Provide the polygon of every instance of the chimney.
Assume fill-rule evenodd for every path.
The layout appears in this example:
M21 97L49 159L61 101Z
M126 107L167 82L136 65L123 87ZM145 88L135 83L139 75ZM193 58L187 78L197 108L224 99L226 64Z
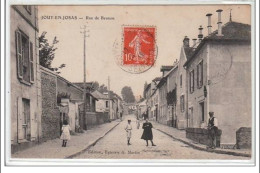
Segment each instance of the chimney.
M210 13L206 14L206 15L208 18L208 27L207 25L208 31L208 35L212 34L211 33L211 27L212 29L211 22L211 18L212 14Z
M199 34L198 37L200 43L203 38L202 30L203 30L202 26L200 25L199 30Z
M223 36L222 33L222 26L221 17L221 13L223 10L222 9L218 9L216 12L218 13L218 24L217 22L218 26L218 32L217 36Z
M197 39L196 38L192 39L193 41L193 47L197 45L196 44Z
M185 48L189 47L189 39L186 35L183 41L183 45Z

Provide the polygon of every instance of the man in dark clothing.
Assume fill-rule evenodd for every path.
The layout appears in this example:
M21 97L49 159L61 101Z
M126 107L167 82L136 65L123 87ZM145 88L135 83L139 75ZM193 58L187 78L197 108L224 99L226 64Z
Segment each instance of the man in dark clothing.
M153 127L151 123L147 121L149 120L146 118L146 122L142 124L144 125L143 126L142 128L144 129L141 139L147 140L146 141L147 145L145 146L148 146L148 140L150 140L152 144L152 146L156 146L153 142L153 138L152 129Z
M210 143L208 147L208 148L215 149L216 147L216 137L218 129L218 123L217 118L214 117L214 112L209 112L209 115L210 117L208 121L208 125L209 135Z

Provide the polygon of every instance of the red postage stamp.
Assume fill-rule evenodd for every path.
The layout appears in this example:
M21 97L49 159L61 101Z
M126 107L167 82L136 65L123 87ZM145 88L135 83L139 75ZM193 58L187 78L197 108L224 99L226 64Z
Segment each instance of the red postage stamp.
M155 60L156 38L155 40L156 28L154 27L130 27L128 26L123 28L124 41L123 42L123 55L122 53L123 59L123 64L126 65L142 65L151 66L154 64Z

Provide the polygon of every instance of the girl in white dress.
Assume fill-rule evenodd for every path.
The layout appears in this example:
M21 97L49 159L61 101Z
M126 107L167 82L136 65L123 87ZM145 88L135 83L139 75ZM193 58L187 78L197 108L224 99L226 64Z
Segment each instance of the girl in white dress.
M62 128L62 133L60 139L63 140L62 147L66 147L67 141L70 140L70 131L71 129L69 125L68 124L67 120L64 120Z
M128 120L128 124L126 125L125 129L127 133L127 145L131 145L130 142L132 128L131 124L131 120Z

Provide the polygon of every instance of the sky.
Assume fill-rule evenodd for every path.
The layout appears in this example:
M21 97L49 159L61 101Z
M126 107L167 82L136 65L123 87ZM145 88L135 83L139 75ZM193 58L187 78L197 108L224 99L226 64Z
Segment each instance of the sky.
M159 69L163 65L172 65L175 60L179 58L184 36L190 37L190 45L192 45L192 39L197 38L199 26L202 24L204 36L207 36L207 28L208 20L206 16L207 13L212 13L212 31L217 30L217 9L222 9L222 20L223 24L228 23L230 16L230 9L232 9L232 21L251 24L251 13L249 5L213 5L209 6L203 5L194 5L190 6L178 5L173 6L38 6L39 36L43 31L47 32L46 38L51 42L55 36L59 41L52 66L56 67L63 63L67 66L61 70L61 76L72 82L83 82L83 36L80 32L83 26L87 24L88 36L86 39L86 77L87 82L94 81L98 81L100 85L103 84L108 85L108 75L110 79L110 89L121 96L121 89L125 86L130 86L135 96L142 95L145 81L149 83L156 77L163 76ZM117 54L121 52L121 47L114 47L114 43L121 44L122 36L122 25L135 26L156 26L156 42L158 49L157 59L155 65L145 72L138 74L132 74L121 69L117 63ZM107 17L114 20L101 20L101 16ZM94 20L97 16L100 20ZM90 20L92 16L93 20Z

